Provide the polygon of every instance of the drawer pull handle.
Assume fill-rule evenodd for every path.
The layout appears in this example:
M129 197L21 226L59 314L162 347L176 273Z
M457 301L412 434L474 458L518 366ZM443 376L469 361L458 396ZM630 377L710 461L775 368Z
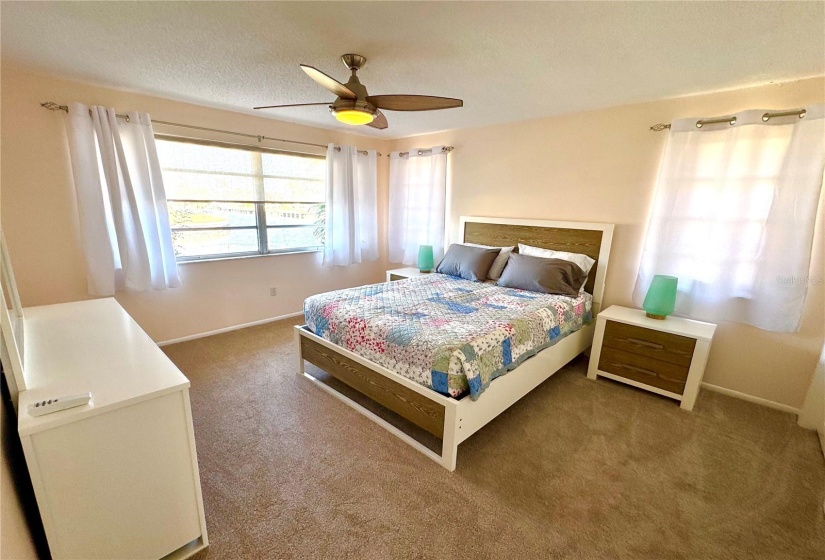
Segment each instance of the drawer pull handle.
M620 366L626 369L640 373L656 377L658 374L650 370L630 365L624 364L620 364Z
M643 346L651 348L658 350L663 350L664 346L660 344L650 342L634 338L628 337L626 340L631 343L639 346Z
M643 368L626 364L612 363L615 367L622 368L632 371L655 377L659 377L662 379L670 382L684 385L687 382L684 380L671 378Z

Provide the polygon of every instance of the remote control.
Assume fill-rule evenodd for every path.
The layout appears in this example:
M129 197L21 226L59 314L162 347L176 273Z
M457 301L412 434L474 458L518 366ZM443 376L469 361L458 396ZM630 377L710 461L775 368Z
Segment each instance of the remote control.
M87 393L69 396L60 397L39 401L28 405L28 411L29 415L36 417L56 412L70 408L86 405L91 401L91 393Z

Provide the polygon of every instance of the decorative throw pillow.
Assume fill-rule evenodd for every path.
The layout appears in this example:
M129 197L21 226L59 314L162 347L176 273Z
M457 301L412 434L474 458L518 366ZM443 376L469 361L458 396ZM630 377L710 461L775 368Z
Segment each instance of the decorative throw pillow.
M498 280L500 277L507 263L509 254L515 249L515 246L505 247L496 247L470 243L462 243L462 245L484 248L495 248L500 249L500 252L494 261L487 275L488 280Z
M587 280L587 274L576 264L570 261L562 259L548 258L511 253L507 265L496 285L543 293L577 297L581 288Z
M484 248L458 244L452 244L443 258L436 268L436 272L475 281L485 281L493 263L500 252L500 248Z

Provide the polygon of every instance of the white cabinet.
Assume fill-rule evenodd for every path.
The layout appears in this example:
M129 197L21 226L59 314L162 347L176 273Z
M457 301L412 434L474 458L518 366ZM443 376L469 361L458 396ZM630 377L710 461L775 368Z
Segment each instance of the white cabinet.
M18 429L53 559L184 558L208 546L188 389L189 381L112 298L25 309L25 390L19 394ZM26 413L30 402L91 391L91 404L38 417Z

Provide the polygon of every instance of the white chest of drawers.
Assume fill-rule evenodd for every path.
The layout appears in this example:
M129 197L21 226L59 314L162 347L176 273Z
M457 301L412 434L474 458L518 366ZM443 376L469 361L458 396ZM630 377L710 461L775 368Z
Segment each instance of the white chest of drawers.
M26 390L19 393L18 429L52 557L56 559L184 558L208 546L189 395L189 381L112 298L25 309L25 370ZM91 391L91 404L38 417L31 417L26 410L31 402Z

